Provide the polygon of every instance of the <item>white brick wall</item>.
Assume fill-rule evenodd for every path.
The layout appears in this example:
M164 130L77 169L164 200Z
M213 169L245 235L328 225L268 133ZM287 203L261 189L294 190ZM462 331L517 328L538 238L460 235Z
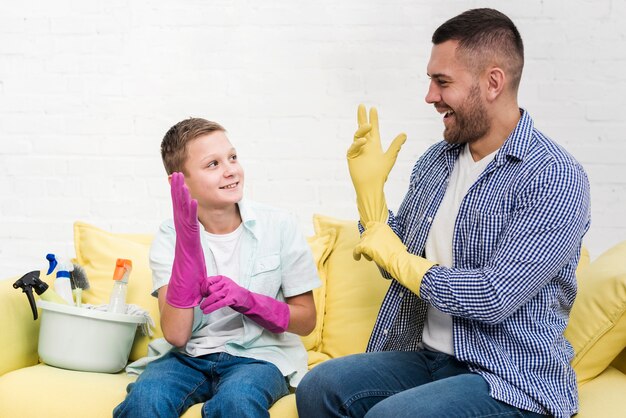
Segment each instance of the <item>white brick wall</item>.
M159 156L160 138L173 123L189 116L202 116L225 124L247 170L247 192L250 197L291 209L299 216L304 233L311 233L311 215L316 212L346 218L357 216L344 156L354 130L356 106L360 102L379 107L384 138L388 141L402 130L409 137L386 189L391 208L397 208L404 193L412 162L442 134L441 120L424 101L428 80L425 74L432 31L444 20L470 7L496 6L515 20L524 38L527 57L520 102L531 112L539 128L569 149L586 166L591 180L594 223L584 242L595 256L626 237L626 103L626 3L622 0L480 1L358 0L302 2L237 0L233 1L61 0L27 0L0 4L0 266L4 278L44 266L47 251L73 256L72 223L77 219L117 232L153 232L171 210L166 180Z

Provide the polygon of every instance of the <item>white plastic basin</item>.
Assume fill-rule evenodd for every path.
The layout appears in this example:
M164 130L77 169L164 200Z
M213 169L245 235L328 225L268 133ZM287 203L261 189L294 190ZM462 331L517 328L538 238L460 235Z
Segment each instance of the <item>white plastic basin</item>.
M93 372L116 373L123 369L127 362L138 325L145 322L145 318L139 316L106 312L38 300L37 304L41 309L39 340L38 351L40 359L48 365L66 369Z

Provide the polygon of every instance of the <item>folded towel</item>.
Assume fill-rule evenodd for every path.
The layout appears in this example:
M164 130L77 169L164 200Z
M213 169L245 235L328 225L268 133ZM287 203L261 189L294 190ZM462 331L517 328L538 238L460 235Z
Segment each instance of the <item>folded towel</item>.
M143 335L150 336L154 335L152 329L155 328L155 324L148 311L145 310L139 306L134 304L126 304L126 314L136 316L141 316L146 320L138 325ZM99 311L107 311L108 304L97 305L85 304L83 302L82 307L87 309L91 309Z

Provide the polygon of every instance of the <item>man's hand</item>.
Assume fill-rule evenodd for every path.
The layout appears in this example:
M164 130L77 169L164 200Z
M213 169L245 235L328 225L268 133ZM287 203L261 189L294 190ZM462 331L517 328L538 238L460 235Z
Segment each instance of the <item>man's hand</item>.
M178 308L190 308L198 305L202 298L200 288L201 282L206 278L206 266L200 239L200 227L197 217L197 201L191 198L189 191L184 182L184 175L180 173L173 173L171 177L171 192L174 222L176 233L175 253L171 276L167 291L166 299L169 304Z
M380 138L377 109L370 108L370 115L368 120L365 106L361 104L358 108L357 116L358 128L355 133L353 142L347 152L347 158L350 174L357 196L357 205L361 222L364 227L370 221L384 222L387 218L388 212L384 194L384 185L392 168L396 161L399 152L406 139L406 135L403 133L398 135L392 142L387 151L383 152Z
M373 260L379 267L385 270L399 282L418 296L423 277L430 268L435 264L421 257L411 254L407 251L406 247L395 233L386 223L378 222L370 222L362 235L360 241L354 249L353 255L356 260L359 260L362 254L367 260Z

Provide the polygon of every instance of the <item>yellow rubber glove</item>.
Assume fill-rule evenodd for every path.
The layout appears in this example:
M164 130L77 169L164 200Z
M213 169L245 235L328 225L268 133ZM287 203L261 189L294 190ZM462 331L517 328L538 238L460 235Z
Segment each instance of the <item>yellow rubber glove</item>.
M390 227L386 223L378 222L370 222L362 235L359 243L355 248L353 254L355 259L359 260L362 254L367 260L373 260L377 265L385 270L400 283L420 297L420 288L423 277L430 268L436 264L424 258L409 253L400 239Z
M403 132L393 140L387 151L383 152L380 138L377 109L370 108L369 123L365 106L361 104L358 108L357 116L358 128L354 136L353 142L347 152L347 158L350 175L357 195L357 206L361 222L363 226L372 221L384 222L387 218L388 212L384 194L384 185L392 168L395 163L401 147L406 140L406 136Z

